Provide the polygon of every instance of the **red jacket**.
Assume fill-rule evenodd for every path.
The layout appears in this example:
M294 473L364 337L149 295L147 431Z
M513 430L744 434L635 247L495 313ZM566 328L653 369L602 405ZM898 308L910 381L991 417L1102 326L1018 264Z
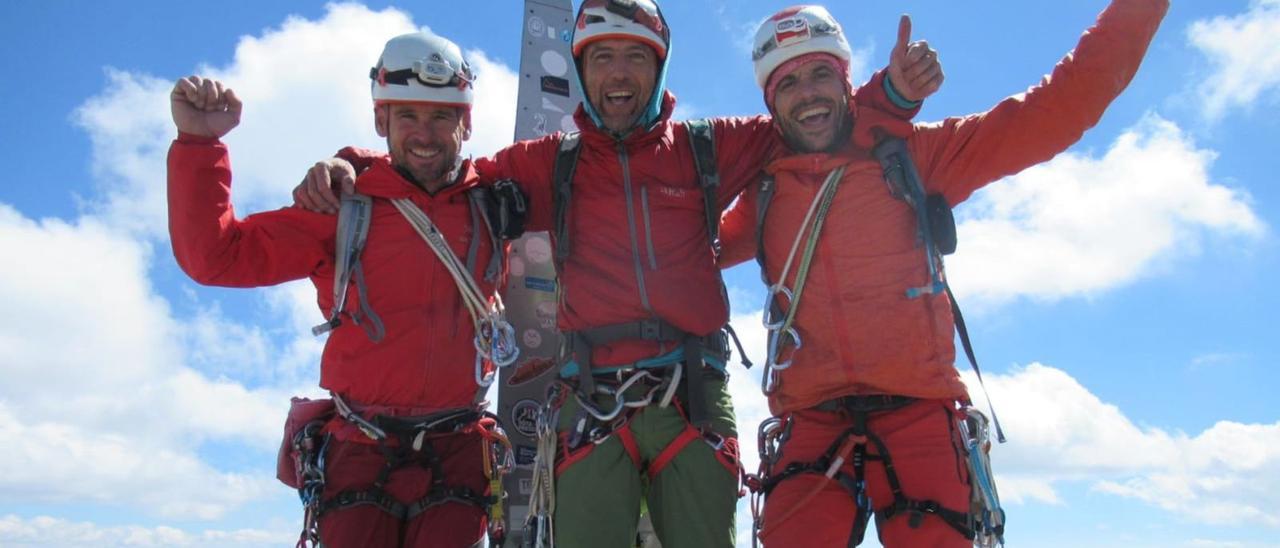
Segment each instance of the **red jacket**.
M863 110L854 131L858 136L845 150L832 154L798 154L775 160L766 169L777 181L764 235L769 280L776 283L806 211L828 173L839 165L847 166L815 251L795 323L803 342L791 367L780 372L781 385L769 400L774 414L810 407L830 398L855 394L891 394L930 398L963 399L967 394L954 366L953 317L945 294L909 299L904 290L923 285L928 281L925 253L916 242L916 224L912 208L889 194L878 163L864 145L874 114ZM1131 80L1167 8L1168 0L1116 0L1047 78L1027 92L1007 98L987 112L914 126L905 139L928 193L941 192L953 206L984 185L1047 160L1076 142ZM755 255L758 186L753 186L723 219L724 264L735 264ZM786 287L795 287L794 264Z
M676 97L667 91L659 121L650 131L634 131L621 141L594 125L581 107L574 117L582 133L581 153L576 167L571 207L568 213L571 252L559 276L562 289L557 326L564 332L658 317L689 333L701 336L714 332L728 322L728 300L708 241L703 198L685 125L670 119ZM724 209L748 185L758 180L761 168L783 148L769 117L712 118L719 177L718 206ZM512 178L522 184L529 194L535 215L531 230L551 230L552 176L559 135L517 143L499 152L491 159L477 159L477 168L485 179ZM592 364L599 367L615 366L657 356L674 348L653 342L629 341L595 348ZM883 107L890 105L883 91L883 74L876 74L859 97Z
M358 179L360 191L374 197L372 218L362 259L370 306L385 324L386 336L376 344L344 314L343 322L326 340L320 370L320 386L361 404L421 408L416 411L470 406L476 393L472 323L452 278L428 246L387 199L408 197L438 225L456 254L465 259L470 240L474 237L466 190L476 185L477 178L470 162L464 163L459 182L431 195L405 180L392 168L388 157L381 156ZM309 277L318 292L317 324L330 313L333 297L336 217L289 207L237 219L230 204L231 171L227 148L215 140L182 135L170 147L168 190L170 232L175 258L184 271L200 284L234 287L266 286ZM474 277L485 293L493 289L482 277L493 250L486 235L482 233ZM359 305L354 286L348 294L348 308Z
M558 328L564 332L658 317L687 332L701 336L714 332L728 321L728 302L707 236L704 205L685 125L671 119L676 97L666 91L659 121L649 131L633 131L620 141L595 125L580 105L574 116L582 136L568 216L571 252L559 277L561 295L557 317ZM719 208L725 208L748 185L758 180L761 168L783 148L768 116L712 118L719 176ZM528 195L530 215L527 226L530 231L553 230L553 172L560 134L512 144L491 158L477 158L475 165L483 180L514 179ZM595 347L591 364L596 367L618 366L661 355L674 349L673 345L642 341L628 341ZM883 92L883 71L855 92L855 96L909 119L915 110L896 109ZM361 167L370 152L346 150L340 155Z
M582 134L570 208L567 213L571 252L559 276L561 296L557 319L559 329L569 331L658 317L695 336L710 334L725 324L729 310L707 236L703 199L685 126L669 119L676 99L668 92L658 124L648 131L636 130L620 141L596 126L580 107L575 117ZM755 178L776 146L775 131L766 117L720 118L712 120L720 176L719 201L722 208ZM529 195L533 215L529 230L552 230L552 174L559 142L559 134L518 143L475 163L485 179L511 178L519 182ZM592 361L595 366L620 365L655 356L673 349L654 342L629 341L596 347Z

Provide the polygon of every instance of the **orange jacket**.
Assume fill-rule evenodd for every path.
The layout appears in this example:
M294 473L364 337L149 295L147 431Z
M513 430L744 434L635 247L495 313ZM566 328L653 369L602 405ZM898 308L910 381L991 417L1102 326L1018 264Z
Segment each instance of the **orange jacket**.
M385 155L374 159L357 181L361 192L374 197L368 238L362 259L370 307L382 318L387 334L376 344L347 315L325 342L320 369L320 385L360 404L417 408L427 410L469 406L476 397L474 327L456 286L448 271L389 200L406 197L430 216L457 255L466 258L472 237L481 237L473 277L487 295L494 287L483 276L493 251L487 234L473 234L467 191L479 182L469 161L463 164L459 181L431 196L399 176ZM226 287L266 286L309 277L317 290L318 320L328 317L333 301L336 217L291 207L237 218L230 204L231 169L228 149L218 141L183 134L170 147L168 188L169 226L174 255L182 269L198 283ZM358 306L359 296L353 286L348 295L348 311Z
M764 242L769 280L776 283L806 212L827 174L839 165L847 166L817 245L795 321L803 343L791 367L780 372L781 384L769 399L774 414L805 408L842 395L889 394L941 399L964 399L967 393L954 366L953 319L946 294L907 298L906 288L926 285L928 275L923 248L917 244L914 210L889 194L880 166L865 144L879 114L853 106L857 121L853 141L841 152L791 155L772 162L766 169L778 182L767 216ZM1168 6L1167 0L1116 0L1047 78L1024 94L1008 97L987 112L912 127L904 137L929 194L941 192L953 206L984 185L1047 160L1076 142L1131 80ZM724 265L731 265L754 257L756 245L757 184L723 218ZM785 286L795 287L794 265Z

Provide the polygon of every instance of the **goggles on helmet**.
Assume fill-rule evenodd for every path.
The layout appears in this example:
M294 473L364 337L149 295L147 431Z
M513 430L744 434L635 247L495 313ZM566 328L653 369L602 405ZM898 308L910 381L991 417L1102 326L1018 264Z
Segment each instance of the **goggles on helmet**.
M437 88L454 87L460 89L471 87L475 77L468 64L464 61L461 66L455 69L448 61L443 59L438 55L433 55L431 59L414 61L412 67L393 71L388 71L385 66L374 67L370 71L370 78L384 86L389 84L406 85L413 79L426 86Z

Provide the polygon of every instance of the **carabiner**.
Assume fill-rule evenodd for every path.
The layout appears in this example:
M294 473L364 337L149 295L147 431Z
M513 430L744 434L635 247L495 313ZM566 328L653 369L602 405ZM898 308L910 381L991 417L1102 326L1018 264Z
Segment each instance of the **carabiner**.
M776 370L770 368L768 363L766 363L766 368L762 373L761 389L765 396L771 396L777 389L781 382Z
M611 421L619 415L623 409L630 407L645 407L651 402L658 385L651 389L646 395L644 399L631 402L625 402L625 392L636 383L645 378L656 378L646 370L638 370L617 388L613 389L603 386L597 386L597 390L602 393L612 395L614 399L614 406L611 411L605 412L584 397L581 391L574 390L573 394L576 400L582 408L596 419L602 422Z
M766 330L773 331L777 331L785 323L785 318L780 318L774 319L772 316L774 310L773 305L778 293L782 293L787 299L789 305L794 299L792 291L780 283L770 286L767 290L766 298L763 309L762 322ZM780 305L777 310L782 310Z
M793 362L793 358L780 363L778 359L782 344L783 337L789 337L795 344L791 354L793 356L803 345L802 339L794 327L789 327L780 333L775 331L769 334L767 345L766 368L780 371L789 368Z

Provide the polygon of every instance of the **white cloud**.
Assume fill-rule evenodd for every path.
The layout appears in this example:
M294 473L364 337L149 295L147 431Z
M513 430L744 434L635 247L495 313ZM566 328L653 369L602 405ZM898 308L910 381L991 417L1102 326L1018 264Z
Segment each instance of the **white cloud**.
M155 260L169 263L166 242L165 153L174 133L166 104L172 80L108 69L108 86L77 109L75 120L91 136L96 196L83 201L84 216L73 221L29 219L0 203L0 243L17 257L37 257L0 269L0 302L6 302L6 315L0 318L0 444L10 449L0 454L0 501L75 501L141 508L156 515L213 520L248 503L282 494L270 471L290 393L314 394L321 340L310 336L309 328L321 320L312 284L300 282L260 291L265 305L252 325L225 317L218 302L202 302L200 293L183 289L174 305L194 313L181 319L150 283ZM290 18L279 27L241 40L229 67L200 67L196 72L223 79L247 102L243 124L227 138L236 172L236 201L244 212L282 205L308 165L347 144L382 147L373 131L367 74L387 38L416 29L406 13L391 9L375 12L355 4L334 4L319 21ZM165 528L101 528L41 518L25 522L8 518L0 524L0 543L41 538L67 543L120 544L263 543L254 531L194 533ZM516 74L478 50L470 53L483 79L477 93L476 131L464 152L489 153L510 142L514 127ZM225 471L205 454L206 450L255 454L252 470ZM70 537L48 531L63 528Z
M1175 124L1151 114L1120 136L1101 158L1073 152L993 184L958 209L960 250L947 262L958 294L998 301L1020 296L1049 299L1092 294L1131 283L1172 260L1197 254L1200 245L1209 238L1256 237L1265 231L1264 223L1252 212L1246 192L1211 182L1208 170L1216 154L1197 147Z
M514 136L519 78L513 70L500 62L491 59L481 50L470 50L465 53L476 68L478 75L475 91L475 104L473 108L473 135L464 147L464 153L479 156L491 154L513 142Z
M1273 510L1280 501L1280 424L1244 424L1223 420L1197 435L1135 425L1120 409L1099 399L1064 371L1035 362L1008 375L987 375L987 383L1010 441L993 449L992 459L1003 498L1008 502L1037 501L1064 504L1053 486L1062 482L1081 481L1104 493L1136 499L1202 524L1258 524L1280 528L1280 522ZM973 376L964 375L975 397L979 392Z
M1252 0L1246 13L1232 17L1220 16L1195 22L1188 28L1187 35L1193 46L1201 50L1209 59L1215 71L1199 85L1199 92L1205 105L1205 115L1211 119L1217 119L1229 108L1250 108L1261 95L1275 92L1280 86L1280 40L1275 39L1280 33L1280 0Z
M15 515L0 516L0 544L11 547L38 546L184 546L192 545L209 546L244 546L287 545L296 540L296 534L287 532L244 529L227 531L217 530L206 530L198 532L189 532L165 526L145 527L132 525L128 526L105 527L87 522L78 522L47 516L41 516L25 519Z
M199 67L194 72L221 80L234 89L245 103L241 124L224 139L231 150L235 181L234 202L241 211L257 211L291 204L290 190L301 180L307 168L348 144L385 150L385 142L374 131L368 74L389 37L418 30L406 13L391 8L376 12L356 4L331 4L324 17L315 21L293 17L260 36L243 36L228 67ZM106 202L98 207L111 225L165 239L164 157L175 132L169 114L168 96L173 79L108 70L108 88L77 109L76 120L93 142L93 168ZM481 77L477 83L473 138L463 148L464 154L488 155L513 141L518 76L509 68L477 49L466 52Z
M0 454L0 500L83 500L140 506L160 514L212 518L246 501L271 495L272 478L220 471L198 459L197 453L205 441L228 441L269 456L278 438L287 399L275 390L251 390L231 381L212 379L183 365L191 360L182 343L202 339L172 318L168 305L153 293L145 273L152 254L149 246L123 235L93 217L85 217L73 224L57 220L32 221L0 203L0 244L17 256L40 259L16 261L0 271L0 298L8 311L0 320L0 444L8 449ZM244 348L234 336L207 343L229 349ZM221 358L235 363L246 354L224 349Z

